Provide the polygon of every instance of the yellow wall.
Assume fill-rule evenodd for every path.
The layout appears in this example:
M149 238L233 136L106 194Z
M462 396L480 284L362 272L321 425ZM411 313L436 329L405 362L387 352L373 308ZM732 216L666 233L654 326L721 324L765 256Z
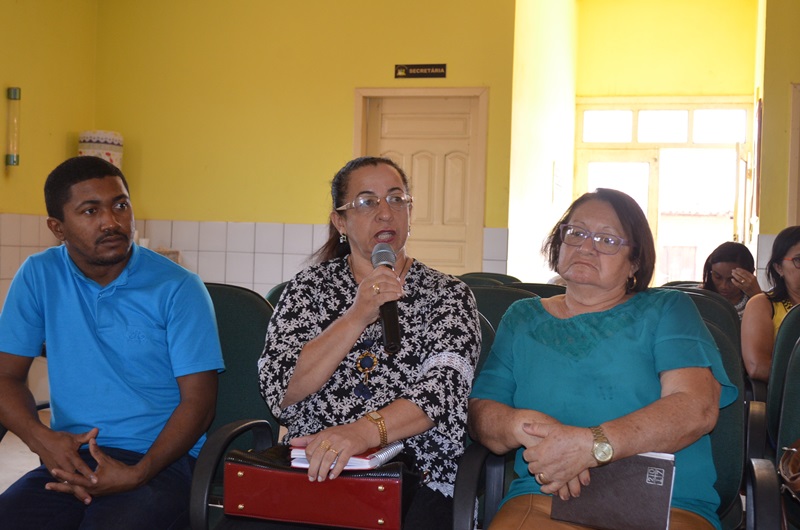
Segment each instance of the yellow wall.
M486 211L486 227L508 227L511 139L511 94L515 4L522 10L546 8L539 0L441 1L308 0L302 4L272 0L237 0L225 3L202 0L38 0L31 2L0 0L4 20L0 40L10 52L0 56L0 77L4 86L23 87L21 165L0 177L0 212L42 213L41 184L49 169L75 152L78 131L91 128L120 130L125 136L124 170L131 181L138 217L151 218L313 223L324 222L329 179L352 154L354 87L490 86ZM567 7L578 11L574 92L579 96L749 94L754 92L757 0L572 0ZM798 19L796 0L770 0L766 54L763 200L768 207L785 196L786 125L781 121L788 111L788 81L799 78L794 50L800 49L791 21ZM394 63L447 62L447 80L394 80ZM568 61L571 29L565 25L560 37L543 43L538 58L555 56ZM781 223L769 207L762 209L767 228ZM0 105L0 137L5 145L5 104ZM557 103L565 123L573 117ZM522 105L525 93L518 93L514 105ZM556 170L569 176L571 168Z
M329 183L336 170L353 155L354 88L361 87L421 87L490 86L486 213L487 226L505 226L508 196L502 192L507 181L514 1L472 2L465 7L461 0L385 2L370 0L284 2L276 0L238 0L231 2L184 0L101 0L99 5L97 126L123 131L126 143L124 169L132 179L139 217L156 218L305 223L326 222L329 205ZM395 63L447 63L447 79L394 80Z
M800 3L796 0L768 0L766 7L766 31L763 97L764 101L763 114L761 205L761 232L776 234L787 225L787 204L789 157L789 137L791 108L790 101L792 83L800 83L800 61L797 56L800 49L800 32L797 24L800 19Z
M0 56L0 87L2 94L0 105L0 145L5 159L7 135L7 111L6 88L13 86L22 87L19 152L21 165L0 169L0 212L44 214L43 191L44 179L57 163L76 152L78 131L93 127L95 99L97 0L46 0L26 1L0 0L1 25L0 40L3 52Z
M586 96L744 95L753 93L758 0L579 0L577 95Z

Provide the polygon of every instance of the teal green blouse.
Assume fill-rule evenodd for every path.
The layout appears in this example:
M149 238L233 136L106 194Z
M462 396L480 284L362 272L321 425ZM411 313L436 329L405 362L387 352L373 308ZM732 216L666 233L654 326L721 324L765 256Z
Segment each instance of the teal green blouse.
M543 309L540 298L524 299L513 304L503 317L487 361L476 381L470 397L493 400L513 407L541 411L568 425L589 427L626 415L659 399L661 393L660 372L689 367L708 367L722 386L720 408L725 407L736 399L738 391L728 378L715 344L692 301L684 293L668 290L648 290L607 311L580 315L567 319L555 318ZM676 454L676 472L672 506L698 513L720 529L716 510L720 501L713 486L716 479L709 436L705 436ZM512 484L505 500L523 494L540 494L539 485L529 473L520 448L516 454L515 471L518 477Z

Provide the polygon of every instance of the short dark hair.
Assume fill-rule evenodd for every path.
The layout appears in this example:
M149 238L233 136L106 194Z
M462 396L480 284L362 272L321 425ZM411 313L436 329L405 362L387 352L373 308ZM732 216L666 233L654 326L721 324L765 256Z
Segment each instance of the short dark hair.
M76 156L63 162L52 171L47 178L44 187L45 202L48 216L63 221L64 217L64 206L71 198L71 187L75 184L94 178L117 177L121 179L125 189L129 192L128 184L121 170L109 162L101 158L93 156Z
M355 171L366 166L376 166L383 164L392 167L401 177L406 193L410 193L410 189L408 177L400 166L389 158L368 156L352 159L337 172L331 183L331 195L333 211L344 204L350 175ZM344 256L350 253L350 247L349 242L339 242L340 235L333 223L329 221L329 236L327 242L313 255L314 261L319 263L335 258ZM335 212L339 215L345 215L345 212Z
M718 246L707 258L703 267L703 288L715 292L717 291L711 276L711 270L713 265L717 263L728 262L735 263L738 267L746 270L752 274L755 270L755 266L754 259L750 251L744 244L736 242L725 242Z
M592 200L600 200L610 205L615 212L630 243L631 249L629 259L631 263L637 265L637 270L634 274L634 285L626 287L628 292L639 292L645 290L651 282L654 271L656 258L655 245L646 216L635 200L628 195L620 191L606 188L599 188L593 192L587 192L573 202L555 225L543 244L542 251L546 257L552 270L556 273L562 244L560 226L569 221L576 209L583 204Z
M800 226L792 226L784 229L777 235L772 247L771 256L766 266L769 283L773 286L772 290L766 293L769 299L773 301L781 301L789 298L789 295L785 280L775 269L776 263L786 267L786 262L782 261L784 257L794 245L800 243Z

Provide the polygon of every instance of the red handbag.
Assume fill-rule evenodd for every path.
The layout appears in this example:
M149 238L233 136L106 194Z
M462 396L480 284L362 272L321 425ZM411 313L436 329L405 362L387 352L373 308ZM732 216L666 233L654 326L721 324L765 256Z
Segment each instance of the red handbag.
M285 445L278 445L260 453L231 450L225 458L223 504L225 514L276 521L358 529L376 529L401 530L404 513L421 481L405 462L394 461L374 469L362 471L344 471L337 479L320 482L309 482L306 470L291 467L289 458L290 448Z

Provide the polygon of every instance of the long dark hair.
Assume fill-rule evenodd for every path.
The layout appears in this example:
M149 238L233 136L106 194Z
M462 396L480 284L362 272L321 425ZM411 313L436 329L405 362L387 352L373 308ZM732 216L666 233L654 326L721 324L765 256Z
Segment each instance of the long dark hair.
M704 264L703 269L703 288L717 293L717 290L712 279L711 269L714 264L724 262L729 262L736 263L738 267L746 270L752 274L755 270L754 258L747 247L741 243L735 242L725 242L720 245L709 255Z
M775 265L781 265L781 267L794 266L783 261L783 259L791 248L800 242L800 226L792 226L784 229L777 235L772 247L771 256L767 266L767 276L769 282L774 288L765 294L772 301L780 301L788 299L789 295L785 280L777 271Z
M542 252L547 258L551 269L556 272L562 243L560 226L568 221L579 206L591 200L599 200L608 203L615 212L622 226L630 241L631 252L629 258L630 262L639 266L634 274L633 284L626 287L627 292L639 292L647 289L653 275L656 257L654 241L646 216L634 199L621 191L605 188L599 188L595 191L586 193L574 201L555 225L543 244Z
M332 210L338 215L344 216L347 212L339 212L335 210L344 204L350 176L354 171L366 166L377 166L383 163L393 168L401 177L406 193L410 193L409 181L407 176L401 167L389 158L366 156L352 159L336 173L331 183ZM319 263L332 259L345 256L351 252L349 241L340 242L340 235L333 223L329 221L329 238L312 256L312 261Z

